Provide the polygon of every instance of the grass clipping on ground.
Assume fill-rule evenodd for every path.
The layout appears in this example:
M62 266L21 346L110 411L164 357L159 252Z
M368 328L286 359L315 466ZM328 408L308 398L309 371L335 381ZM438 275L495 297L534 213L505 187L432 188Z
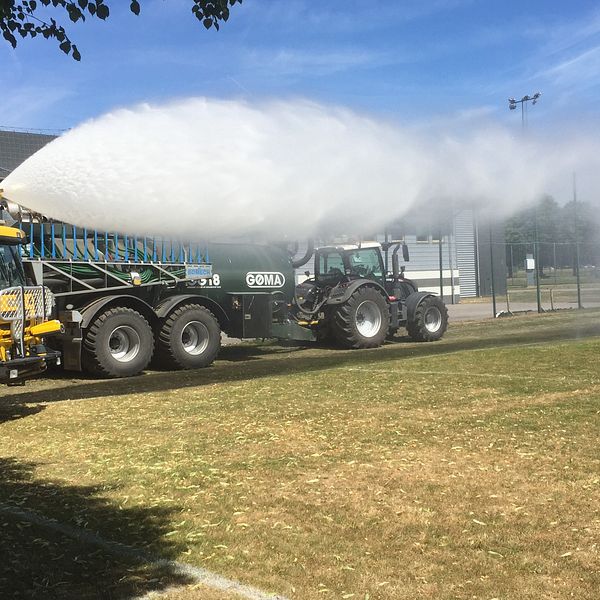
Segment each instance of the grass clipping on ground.
M444 341L434 344L393 343L375 351L350 352L258 346L226 349L214 368L184 373L151 373L136 379L114 382L61 379L39 381L20 391L5 390L0 456L26 471L0 486L0 502L9 502L97 532L103 536L201 567L292 598L421 599L481 599L597 598L599 586L600 480L598 437L600 426L600 313L594 311L453 325ZM168 598L203 598L191 586ZM141 581L139 569L130 571Z

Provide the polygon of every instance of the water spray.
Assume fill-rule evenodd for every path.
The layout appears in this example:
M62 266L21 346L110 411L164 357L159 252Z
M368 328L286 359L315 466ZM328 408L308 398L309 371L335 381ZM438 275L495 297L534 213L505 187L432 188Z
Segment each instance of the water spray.
M545 193L561 194L563 183L574 169L589 176L590 187L598 183L598 141L564 136L559 142L524 140L504 128L488 127L459 134L430 134L342 108L301 101L251 103L198 98L164 105L144 105L116 111L80 125L38 151L3 181L7 198L38 213L82 227L140 235L180 236L187 239L215 239L239 236L297 239L323 233L366 233L380 230L412 209L429 217L446 205L491 208L497 216L505 216Z

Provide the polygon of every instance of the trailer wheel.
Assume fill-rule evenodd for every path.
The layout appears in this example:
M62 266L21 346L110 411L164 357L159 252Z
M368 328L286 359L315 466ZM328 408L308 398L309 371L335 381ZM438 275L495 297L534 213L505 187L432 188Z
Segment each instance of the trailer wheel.
M82 347L82 355L83 365L85 370L104 377L127 377L137 375L147 367L152 357L154 346L154 340L151 328L146 319L139 313L132 309L124 307L116 307L108 310L96 317L86 331Z
M436 341L442 338L447 328L448 322L448 313L447 308L444 303L439 297L431 296L424 298L415 311L413 318L408 320L407 327L408 334L412 340L422 342Z
M194 304L186 304L177 308L162 321L157 336L157 360L161 367L172 369L192 369L205 367L212 364L220 350L221 336L220 326L216 318L209 310L202 306Z
M362 348L372 348L380 346L384 343L389 327L389 309L385 298L373 288L365 286L357 289L345 303L339 306L333 315L332 328L335 338L342 347L357 349Z

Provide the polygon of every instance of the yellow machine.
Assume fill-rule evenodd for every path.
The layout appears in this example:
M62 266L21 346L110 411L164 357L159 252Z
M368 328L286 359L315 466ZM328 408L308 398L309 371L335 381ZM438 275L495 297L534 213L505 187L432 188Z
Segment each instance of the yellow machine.
M27 242L24 232L17 228L7 226L0 220L0 383L14 384L24 382L26 379L45 371L49 362L60 363L60 353L46 347L43 337L63 330L60 321L50 319L55 301L53 294L43 286L27 285L23 264L21 258L20 247Z

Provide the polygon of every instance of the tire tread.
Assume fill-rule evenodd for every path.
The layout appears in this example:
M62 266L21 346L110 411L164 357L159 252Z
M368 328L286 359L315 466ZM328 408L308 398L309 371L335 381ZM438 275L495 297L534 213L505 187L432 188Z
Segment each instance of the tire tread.
M97 338L108 319L112 317L127 314L134 315L144 321L148 326L148 331L152 337L153 333L145 317L137 311L128 307L113 307L100 314L92 323L84 335L82 345L82 363L85 371L104 378L110 378L121 377L122 375L106 367L99 355L100 350L97 342ZM152 349L154 344L151 343Z
M437 296L431 296L425 298L415 310L414 318L409 320L406 327L410 338L414 341L423 342L430 342L440 340L447 328L448 322L448 311L446 305ZM437 332L433 333L427 330L424 320L424 316L427 306L433 302L437 305L441 312L443 321L441 329L441 333Z
M162 322L159 330L156 336L156 359L157 365L161 368L171 370L176 370L190 368L182 365L173 351L173 347L171 343L171 335L173 328L180 317L190 310L201 310L216 323L220 330L217 319L213 313L207 308L199 304L191 303L186 303L179 306L168 315ZM214 356L208 361L201 366L207 366L213 362ZM200 366L195 368L201 368Z
M383 297L375 288L365 286L356 290L349 299L338 307L333 314L332 325L332 329L335 337L339 344L348 349L373 348L381 346L385 340L388 329L388 322L382 326L382 333L370 339L365 338L358 333L352 321L352 316L355 308L361 301L362 297L373 300L376 294L383 299ZM388 315L385 311L381 316L384 321Z

